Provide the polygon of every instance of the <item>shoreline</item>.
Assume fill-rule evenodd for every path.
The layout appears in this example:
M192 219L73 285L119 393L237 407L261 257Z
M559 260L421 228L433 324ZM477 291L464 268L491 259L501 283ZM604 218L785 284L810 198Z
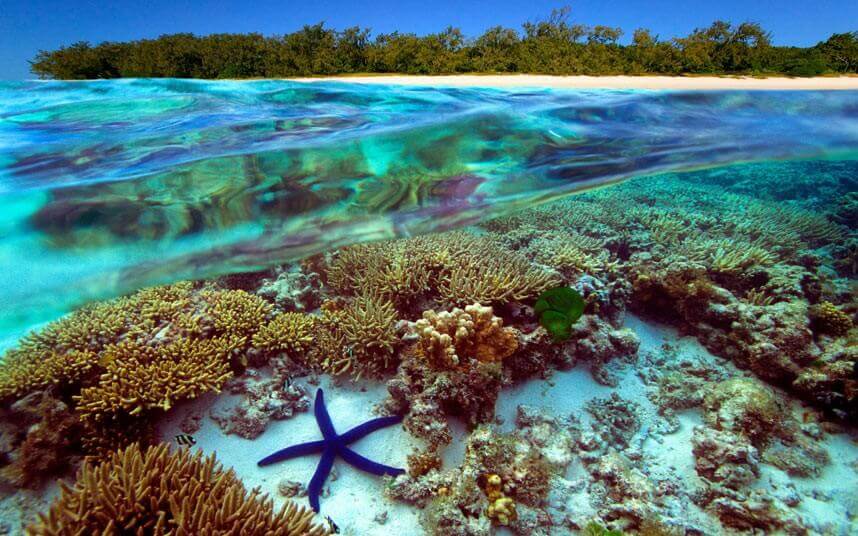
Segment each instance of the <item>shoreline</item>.
M626 76L587 76L583 75L565 76L520 74L488 75L463 74L459 75L381 75L332 76L328 77L300 77L283 79L296 82L342 82L367 84L418 86L483 87L512 88L517 87L537 87L561 89L630 89L653 90L858 90L858 76L797 78L779 77L758 78L747 76Z

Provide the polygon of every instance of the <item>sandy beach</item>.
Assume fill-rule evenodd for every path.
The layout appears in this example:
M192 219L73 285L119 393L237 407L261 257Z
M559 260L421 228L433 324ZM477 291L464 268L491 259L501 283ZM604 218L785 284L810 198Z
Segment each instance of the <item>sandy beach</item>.
M434 76L412 75L370 75L300 78L289 79L303 82L334 81L367 84L388 84L422 86L481 87L541 87L575 89L636 89L659 90L858 90L858 76L799 78L776 77L758 78L743 76L730 77L702 76L685 77L675 76L565 76L511 74L507 75L450 75Z

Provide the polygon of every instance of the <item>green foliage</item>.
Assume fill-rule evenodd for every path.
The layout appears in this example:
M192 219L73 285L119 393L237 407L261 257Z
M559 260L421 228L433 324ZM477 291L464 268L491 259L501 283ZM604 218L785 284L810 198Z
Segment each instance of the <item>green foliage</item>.
M770 35L757 23L732 24L719 20L684 37L662 42L647 29L636 29L629 44L620 44L622 29L598 25L591 27L571 22L569 8L554 10L547 19L523 24L521 31L496 25L474 39L467 39L458 28L449 27L442 32L423 36L396 32L371 37L368 29L354 27L339 31L318 24L308 25L291 34L267 37L257 34L217 34L201 36L185 33L120 43L106 42L94 46L83 41L52 51L40 51L31 62L31 71L44 78L79 79L130 77L225 78L281 77L372 72L384 73L437 74L469 72L513 72L564 75L724 73L778 73L799 76L812 76L828 72L858 73L858 32L836 34L812 48L773 47Z
M571 326L583 315L585 303L581 295L576 291L568 287L558 287L544 292L539 296L534 306L534 310L539 319L540 324L549 332L556 341L565 341L571 336Z
M624 532L617 530L612 530L608 529L595 521L590 521L584 528L582 532L583 536L624 536Z

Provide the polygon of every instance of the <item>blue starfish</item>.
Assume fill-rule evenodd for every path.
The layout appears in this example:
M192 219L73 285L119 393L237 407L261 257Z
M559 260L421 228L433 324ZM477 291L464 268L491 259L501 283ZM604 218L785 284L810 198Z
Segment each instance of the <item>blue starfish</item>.
M318 389L314 408L315 419L323 436L322 440L299 444L278 451L260 460L257 466L266 466L282 461L310 454L322 453L320 461L308 487L308 495L311 506L316 513L320 512L319 497L323 486L332 468L335 458L338 456L351 465L366 472L380 476L404 474L405 470L380 464L362 456L348 448L349 445L375 431L402 422L402 416L392 416L373 419L351 429L343 434L337 434L326 408L322 389Z

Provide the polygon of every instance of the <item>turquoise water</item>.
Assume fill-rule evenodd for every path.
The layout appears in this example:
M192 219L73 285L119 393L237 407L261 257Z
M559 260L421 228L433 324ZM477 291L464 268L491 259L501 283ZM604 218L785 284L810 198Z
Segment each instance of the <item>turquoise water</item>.
M639 176L749 162L802 159L850 159L858 156L858 92L693 92L454 89L332 83L306 84L281 81L221 82L166 80L0 83L0 297L0 341L83 303L120 294L146 285L258 269L350 243L451 229L576 192Z

